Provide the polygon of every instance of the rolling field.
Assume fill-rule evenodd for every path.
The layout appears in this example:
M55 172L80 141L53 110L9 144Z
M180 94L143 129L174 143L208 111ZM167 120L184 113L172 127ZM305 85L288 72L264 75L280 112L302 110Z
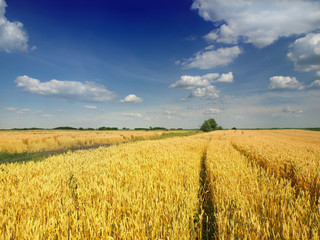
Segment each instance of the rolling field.
M0 164L0 239L320 239L320 181L319 176L320 166L320 132L297 130L272 130L254 131L228 130L199 134L186 137L176 137L159 140L147 140L88 150L76 151L50 157L42 161L21 163Z

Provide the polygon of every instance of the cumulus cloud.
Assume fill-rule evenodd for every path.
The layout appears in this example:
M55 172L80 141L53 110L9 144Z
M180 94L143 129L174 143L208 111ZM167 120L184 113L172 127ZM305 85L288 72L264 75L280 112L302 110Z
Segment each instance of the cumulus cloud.
M281 76L273 76L275 77L271 77L270 80L269 89L273 90L277 90L292 89L302 90L306 87L303 84L298 81L295 77Z
M97 84L93 82L86 82L84 83L76 81L61 81L53 79L47 82L41 82L37 79L32 78L25 75L23 76L18 76L15 81L18 87L29 93L36 94L44 96L48 96L61 98L80 101L89 102L105 102L114 98L115 94L107 89L106 87Z
M216 87L211 84L218 82L229 83L233 82L233 74L234 73L230 72L225 74L214 73L210 73L200 76L183 75L179 80L169 86L169 88L178 88L191 91L190 92L190 94L186 97L181 100L185 100L194 97L210 99L219 98L219 93L220 91L215 88Z
M228 72L230 73L222 74L218 80L217 78L217 82L219 82L232 83L233 81L233 74L232 72Z
M240 48L238 46L234 46L232 47L224 47L216 49L208 48L195 54L196 55L191 58L183 60L185 61L179 62L181 66L185 68L189 68L210 69L219 66L224 66L234 61L234 60L241 52Z
M208 87L200 88L196 88L193 90L192 90L190 95L188 96L189 98L196 97L210 99L219 98L219 92L221 92L214 87L216 86L206 86Z
M171 88L180 88L188 90L191 90L195 88L196 87L200 87L209 86L210 84L209 80L205 78L202 76L197 76L183 75L180 80L177 81L169 86Z
M142 101L142 99L141 98L136 96L137 95L131 94L127 96L123 99L119 101L122 103L141 103Z
M210 73L200 76L185 75L181 76L180 80L177 81L169 86L171 88L179 88L187 90L192 90L198 87L207 87L211 85L211 83L218 82L233 82L233 74L234 73L230 72L225 74L214 73Z
M4 51L8 53L9 53L16 50L21 51L28 51L28 36L26 32L24 31L22 23L17 21L15 22L10 22L5 16L5 12L6 12L5 8L7 7L5 0L0 0L0 51Z
M236 44L240 40L247 43L251 43L257 47L262 48L271 44L281 37L286 37L298 34L308 33L319 28L320 20L320 2L312 0L271 0L267 1L247 0L195 0L192 6L193 9L197 9L201 17L208 21L224 23L219 28L207 34L205 39L230 44Z
M294 62L295 70L299 71L308 72L314 70L320 70L320 33L317 34L311 33L309 34L308 34L304 37L297 39L290 47L289 53L287 54L288 58ZM317 74L320 74L318 71ZM319 14L320 16L320 11Z
M313 89L320 89L320 80L315 80L315 81L311 83L308 87L308 88Z

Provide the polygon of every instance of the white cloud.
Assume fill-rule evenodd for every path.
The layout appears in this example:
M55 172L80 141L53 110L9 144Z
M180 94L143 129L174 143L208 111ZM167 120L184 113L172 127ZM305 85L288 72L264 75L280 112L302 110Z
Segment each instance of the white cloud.
M25 91L34 94L45 96L51 96L55 97L68 99L73 100L93 102L105 102L114 98L115 94L104 87L93 82L85 82L85 83L74 81L61 81L53 79L47 82L41 82L37 79L31 78L25 75L23 76L18 76L15 81L18 87L22 88Z
M190 91L190 94L186 97L181 100L185 100L194 97L209 99L219 98L219 93L220 91L215 88L216 87L212 85L212 83L219 82L233 82L233 74L234 73L230 72L225 74L214 73L210 73L200 76L195 76L185 75L181 76L180 80L177 81L169 86L169 88L179 88Z
M18 109L16 112L16 113L21 114L27 113L31 111L31 109L25 108L23 109Z
M315 89L320 89L320 80L315 80L315 81L311 83L308 87L308 88Z
M183 119L181 117L181 115L185 115L183 114L179 114L178 112L174 111L172 111L166 110L164 113L167 119L174 119L179 120Z
M14 107L6 107L5 110L10 111L16 111L18 109Z
M284 107L281 112L275 113L271 115L274 117L282 116L289 117L300 117L302 115L303 111L304 110L299 109L289 106L285 107Z
M209 73L202 76L203 79L208 79L206 80L211 81L218 78L220 75L219 73Z
M30 110L32 109L26 108L22 108L10 107L6 107L5 110L13 112L20 114L24 114L32 111Z
M187 59L186 59L179 64L185 68L189 68L210 69L219 66L223 66L227 65L233 61L241 52L240 48L238 46L235 46L231 47L219 48L215 50L207 49L203 51L196 53L194 57Z
M216 80L218 81L215 82L219 82L232 83L233 81L233 73L231 72L225 74L221 74L220 78Z
M144 116L140 113L121 113L122 117L123 116L129 117L124 119L125 120L130 120L138 118L143 119L149 121L152 119L149 117Z
M22 23L17 21L15 22L11 22L6 19L5 14L6 10L5 9L7 6L5 0L0 0L0 51L4 51L8 53L9 53L15 50L24 51L28 51L28 37L27 33L23 30L23 25Z
M92 110L94 110L98 109L98 107L93 105L85 105L84 108Z
M181 76L180 80L177 81L169 86L169 88L179 88L189 90L193 90L198 87L207 87L211 85L211 83L218 82L233 82L233 74L234 73L230 72L225 74L213 73L209 73L201 76L197 76L185 75Z
M205 109L204 114L208 115L212 115L220 113L222 111L219 109L214 108L210 108L206 110Z
M320 78L320 71L317 71L315 75L316 78Z
M50 114L43 114L42 117L47 118L51 118L53 116Z
M303 37L298 39L292 44L291 44L289 53L287 54L288 58L294 62L295 70L300 71L306 72L314 70L320 70L320 33L316 34L311 33ZM320 11L319 14L320 16Z
M142 114L138 113L123 113L120 115L126 116L135 117L142 118L143 117Z
M123 103L141 103L142 101L142 99L141 98L136 96L137 95L131 94L127 96L123 99L119 101Z
M291 116L300 116L303 112L303 110L294 108L289 106L287 107L285 107L282 111L284 115Z
M210 84L210 82L205 78L201 76L197 76L183 75L180 80L177 81L169 86L171 88L180 88L188 90L191 90L195 88L196 87L200 87L209 86Z
M219 92L221 92L214 87L216 86L209 86L202 88L198 88L194 89L188 97L189 98L196 97L208 99L212 99L219 98Z
M195 0L192 6L193 9L198 9L199 13L205 20L215 22L224 22L218 30L214 30L206 36L207 39L219 42L236 44L240 40L247 43L251 43L260 49L271 44L281 37L286 37L298 34L307 33L319 29L320 19L320 2L312 0L271 0L267 1L253 0Z
M270 80L269 89L273 90L290 89L295 89L302 90L306 87L303 84L298 81L295 77L275 76L273 77L271 77Z

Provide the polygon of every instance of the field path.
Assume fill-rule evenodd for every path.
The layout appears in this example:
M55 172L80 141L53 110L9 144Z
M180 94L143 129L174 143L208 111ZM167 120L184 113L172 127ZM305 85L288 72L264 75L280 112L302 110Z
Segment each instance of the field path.
M112 144L110 143L108 144L100 144L87 146L83 146L68 148L46 151L41 152L29 153L16 154L15 157L8 155L8 157L0 160L0 165L5 163L22 162L33 160L41 160L47 157L54 155L62 154L67 152L69 151L86 150L91 149L95 149L101 147L108 147L115 144L119 144L120 143L116 143Z
M206 148L202 157L201 162L201 169L199 179L200 188L199 189L199 197L201 205L200 207L200 211L202 211L202 223L201 221L202 229L202 239L219 239L218 234L218 228L215 215L215 210L211 185L210 180L207 174L207 150Z

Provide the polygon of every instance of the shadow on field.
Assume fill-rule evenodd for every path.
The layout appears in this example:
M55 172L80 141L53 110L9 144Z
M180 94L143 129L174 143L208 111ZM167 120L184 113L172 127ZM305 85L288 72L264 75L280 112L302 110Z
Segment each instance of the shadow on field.
M39 152L31 153L14 153L12 154L4 152L0 153L0 165L3 164L8 163L12 163L32 161L40 161L50 156L55 155L61 154L65 153L69 151L84 150L89 149L93 149L101 147L107 147L113 144L100 144L98 145L84 146L68 148L66 149L60 149L48 151Z
M206 152L205 152L201 160L201 167L199 183L200 185L199 194L200 204L199 209L199 213L200 219L199 219L201 226L201 236L198 240L202 239L206 240L213 239L219 239L218 234L218 228L216 220L214 213L215 213L215 209L212 197L212 191L210 187L210 182L207 175L206 164Z

